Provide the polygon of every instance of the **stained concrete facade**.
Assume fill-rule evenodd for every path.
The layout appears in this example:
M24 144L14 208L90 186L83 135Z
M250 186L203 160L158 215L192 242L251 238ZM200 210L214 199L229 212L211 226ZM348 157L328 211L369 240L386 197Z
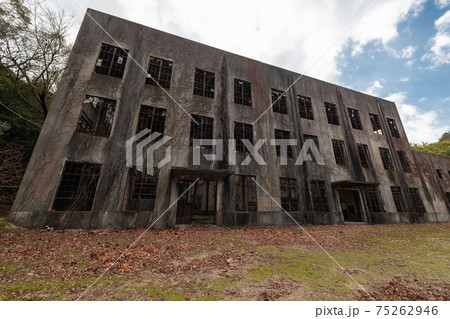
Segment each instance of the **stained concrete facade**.
M225 147L223 161L202 161L200 165L192 165L193 147L189 145L191 119L179 106L183 107L187 113L214 118L213 138L228 140L234 138L234 122L251 124L272 104L271 89L285 90L298 78L299 74L188 40L90 9L82 24L67 65L8 219L19 225L38 228L46 226L61 228L125 228L146 227L155 223L155 227L169 227L177 224L178 202L170 207L180 194L183 181L199 180L214 183L215 191L204 196L213 199L213 223L220 225L286 225L294 223L262 189L255 185L257 210L236 210L236 175L251 175L276 201L280 202L280 178L294 179L299 208L288 213L301 224L338 224L349 220L370 223L433 222L450 221L450 158L412 152L395 103L305 76L295 83L286 94L287 114L275 113L272 108L253 125L253 139L273 139L275 129L289 131L291 138L300 141L294 148L295 159L288 158L288 165L281 165L275 146L265 143L259 152L268 165L260 166L253 159L248 166L228 164L229 149ZM129 183L130 168L126 166L126 141L137 133L139 111L142 105L166 109L164 135L172 138L165 146L171 146L171 161L159 170L154 207L151 211L128 212L124 209ZM91 209L87 211L57 211L54 205L66 161L100 164L101 168ZM108 137L83 134L77 131L82 105L88 94L116 101L113 123ZM129 53L122 78L93 73L102 43L127 49ZM145 84L147 67L150 55L173 62L170 88L164 90L160 87ZM294 163L306 135L317 136L320 150L326 165L308 161L301 166ZM215 73L214 99L193 94L195 68ZM234 78L251 83L251 107L234 103ZM311 180L324 181L328 209L315 209L314 200L318 195L310 185ZM311 98L314 120L300 118L297 95ZM332 144L332 139L344 141L346 165L337 165ZM367 144L372 167L362 168L356 144ZM340 125L328 124L324 102L336 105ZM375 211L370 207L370 199L365 191L370 186L379 190L380 207ZM358 109L363 130L352 128L347 108ZM390 186L400 187L405 208L398 212ZM379 152L380 147L388 149L391 156L393 170L385 170ZM425 210L417 212L409 188L417 188ZM404 151L412 172L404 172L397 154L398 149ZM375 134L368 114L379 115L382 134ZM395 120L400 138L393 137L386 118ZM241 163L248 154L236 152L237 163ZM163 158L164 150L159 148L156 158ZM437 175L436 169L443 171L442 179ZM99 26L103 27L114 39L110 38Z

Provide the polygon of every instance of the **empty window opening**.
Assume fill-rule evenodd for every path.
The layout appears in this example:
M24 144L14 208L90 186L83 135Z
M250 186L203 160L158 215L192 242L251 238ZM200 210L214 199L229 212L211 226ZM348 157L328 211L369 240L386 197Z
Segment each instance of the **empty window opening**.
M386 148L381 148L380 146L379 150L381 159L385 170L394 170L394 168L392 160L388 149Z
M79 119L78 121L77 132L85 133L98 136L109 137L113 123L116 101L104 98L92 96L87 96L83 104Z
M310 180L310 189L312 204L312 209L313 211L322 212L327 212L329 211L329 207L327 198L327 194L326 190L325 181L321 180Z
M382 129L380 119L378 115L369 113L369 117L372 125L373 132L376 134L382 135Z
M215 80L215 73L205 71L198 69L195 70L194 83L194 87L193 94L210 98L214 98Z
M128 50L124 50L118 47L113 46L105 44L102 44L99 56L97 60L94 72L99 74L122 78L123 76L128 54Z
M148 106L142 105L140 110L138 122L138 132L139 132L145 129L150 129L151 132L157 132L162 134L161 137L164 133L166 115L167 111L165 109L152 107Z
M450 204L450 192L446 192L446 195L449 206Z
M100 164L83 163L79 162L66 161L64 167L61 180L59 186L53 206L53 209L57 211L91 211L99 178L101 166Z
M172 69L173 63L170 61L155 57L151 56L149 62L146 81L145 83L155 86L160 86L164 88L170 88L171 77L172 73Z
M252 104L251 83L242 80L236 79L234 81L234 103L248 106L252 106Z
M234 133L234 137L236 141L236 151L244 153L248 151L244 144L243 145L242 139L246 139L250 141L252 145L253 143L253 126L249 124L235 122Z
M339 123L339 118L336 106L337 105L325 102L324 105L326 111L327 119L329 124L337 125L341 125Z
M275 129L275 139L282 140L289 140L290 138L290 132L288 131L279 130ZM293 158L293 149L291 145L287 145L287 157L292 158ZM277 156L281 156L281 147L280 145L276 145L276 148Z
M193 140L196 139L202 140L203 139L213 139L213 118L206 117L197 115L192 115L193 119L191 119L190 140L190 146L194 145L193 144ZM204 145L203 148L207 148L211 149L213 145Z
M441 169L436 169L437 174L440 179L443 179L443 174Z
M312 103L311 98L307 97L299 96L297 96L298 104L300 115L300 117L305 119L314 120L314 116L312 107Z
M243 175L235 175L235 211L257 211L257 193L256 184L254 181L255 176Z
M280 178L280 195L282 208L287 211L298 211L299 209L299 204L297 192L297 183L296 179L284 178Z
M422 200L418 188L410 188L410 193L413 200L413 204L414 206L415 212L420 213L425 213L426 211Z
M153 211L155 206L156 192L158 180L158 170L155 168L152 175L147 174L145 167L142 171L132 168L130 168L129 173L129 184L128 195L126 199L126 211L134 212L143 211Z
M273 112L275 112L283 114L288 114L287 109L286 94L283 92L272 88L271 92L271 96L273 107Z
M396 206L397 212L406 212L405 205L401 189L399 186L391 186L391 190L395 205Z
M333 150L334 152L336 163L337 164L346 166L347 164L347 158L345 152L345 148L344 141L340 140L336 140L332 139Z
M411 166L410 166L408 158L405 151L400 151L398 150L397 152L399 160L401 164L402 169L404 172L411 173L412 171Z
M356 144L359 157L361 166L365 168L371 168L373 167L372 164L369 151L368 146L364 144Z
M390 131L393 137L399 138L400 136L399 132L397 128L397 126L394 119L387 118L388 125L390 129Z
M383 206L381 195L378 186L373 185L375 186L370 186L365 188L364 191L366 197L367 205L369 212L382 212L384 211Z
M348 108L348 112L350 119L353 130L354 129L362 130L363 129L359 113L360 112L356 109Z

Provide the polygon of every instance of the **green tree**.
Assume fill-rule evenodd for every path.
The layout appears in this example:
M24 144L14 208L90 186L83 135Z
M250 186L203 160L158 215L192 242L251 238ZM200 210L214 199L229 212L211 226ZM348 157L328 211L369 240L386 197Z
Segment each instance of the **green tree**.
M413 150L423 152L436 154L446 156L450 156L450 132L446 133L444 133L438 142L433 143L429 143L425 142L417 144L418 143L411 143L411 147Z
M17 94L29 107L43 114L44 118L47 114L53 93L65 67L66 61L71 50L66 40L73 23L71 18L60 8L52 9L44 5L44 1L40 0L0 0L0 65L13 84Z

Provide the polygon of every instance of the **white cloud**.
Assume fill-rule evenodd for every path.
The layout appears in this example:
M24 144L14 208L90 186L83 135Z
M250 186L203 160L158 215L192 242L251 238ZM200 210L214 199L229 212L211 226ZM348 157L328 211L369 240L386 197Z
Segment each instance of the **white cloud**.
M447 132L450 128L449 125L439 126L437 113L434 111L424 111L416 106L404 102L407 99L406 92L395 92L384 99L395 102L401 118L404 127L410 142L417 143L424 142L436 142L443 133Z
M409 80L409 78L407 77L401 77L400 80L400 82L408 82Z
M434 2L436 6L440 9L444 9L446 7L450 5L450 0L435 0Z
M443 103L448 102L450 102L450 97L447 97L442 100Z
M339 67L336 59L346 45L352 44L352 52L354 56L362 52L365 45L373 40L385 45L398 35L397 24L420 11L425 0L380 0L371 7L361 19L351 27L344 36L340 37L359 16L372 4L374 0L346 0L345 4L338 1L321 0L311 1L306 0L298 1L280 0L275 3L268 0L252 1L230 0L225 2L218 0L203 1L199 0L184 1L170 0L137 0L132 3L124 0L101 0L95 1L77 0L84 8L88 6L155 28L219 48L298 72L303 73L325 80L335 82L339 82ZM65 1L61 4L77 10L79 16L85 13L69 1ZM309 71L308 68L321 56L320 60ZM339 37L340 41L330 48Z
M426 101L426 98L425 97L421 97L421 99L420 97L418 101L422 103Z
M375 96L378 95L383 87L379 80L377 80L373 82L371 86L368 87L365 91L367 94Z
M407 46L409 47L404 48L401 53L401 57L405 59L407 59L411 58L414 53L416 49L416 48L412 46Z
M450 9L445 14L435 21L435 27L437 31L435 36L431 40L432 45L430 49L422 58L422 60L427 60L431 63L430 67L433 68L437 67L443 64L450 64Z

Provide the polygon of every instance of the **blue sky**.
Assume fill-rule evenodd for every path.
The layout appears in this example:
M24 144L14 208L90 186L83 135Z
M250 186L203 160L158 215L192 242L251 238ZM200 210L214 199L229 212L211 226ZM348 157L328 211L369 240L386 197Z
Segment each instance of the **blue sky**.
M102 11L180 36L324 80L396 102L410 142L435 141L445 132L450 130L450 0L280 0L276 1L256 0L188 0L59 0L59 4L74 15L79 26L87 7ZM78 30L78 26L74 31L73 39Z

